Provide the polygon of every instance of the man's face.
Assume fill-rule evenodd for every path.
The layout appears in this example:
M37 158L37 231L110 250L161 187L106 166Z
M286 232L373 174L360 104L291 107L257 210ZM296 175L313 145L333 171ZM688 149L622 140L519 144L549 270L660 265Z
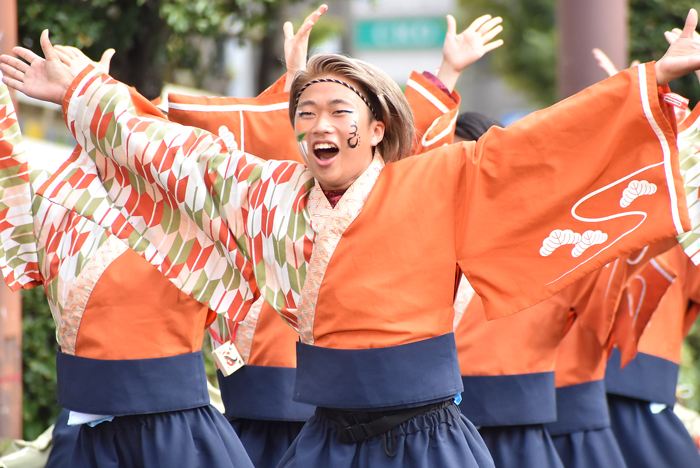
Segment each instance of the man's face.
M377 145L384 136L384 124L370 118L371 114L366 104L356 93L342 85L330 82L323 82L310 85L300 96L295 117L295 131L300 150L310 171L324 190L338 190L348 188L366 169L370 164L373 156L372 147ZM331 75L322 77L340 79L357 88L354 82Z

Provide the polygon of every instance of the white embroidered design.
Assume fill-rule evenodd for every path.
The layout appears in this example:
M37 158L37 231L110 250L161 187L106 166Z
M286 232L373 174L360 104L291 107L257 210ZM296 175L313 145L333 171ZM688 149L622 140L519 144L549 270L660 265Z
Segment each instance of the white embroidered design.
M607 241L608 235L599 230L594 231L588 230L583 233L579 242L577 242L573 249L571 253L573 257L579 257L585 250L594 245L598 245L602 244Z
M227 126L220 126L218 131L219 137L223 142L229 151L233 151L238 149L238 145L236 141L235 136L228 128Z
M570 230L561 230L557 229L552 231L548 237L544 239L543 244L540 250L540 255L544 257L551 255L556 249L564 245L574 245L571 254L574 257L578 257L586 251L590 246L602 244L607 241L608 235L599 230L594 231L590 230L586 231L582 234L577 233Z
M544 257L551 255L556 249L564 245L573 245L578 244L581 240L581 234L572 231L568 229L566 230L561 230L557 229L552 231L548 237L544 239L543 244L540 250L540 255Z
M654 194L657 190L656 184L650 183L645 180L638 181L636 180L632 180L623 192L620 201L620 206L623 208L627 208L638 196L650 195Z

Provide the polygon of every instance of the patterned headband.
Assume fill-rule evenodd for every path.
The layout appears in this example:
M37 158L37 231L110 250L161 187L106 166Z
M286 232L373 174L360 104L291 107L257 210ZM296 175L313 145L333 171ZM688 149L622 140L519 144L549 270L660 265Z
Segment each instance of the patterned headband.
M327 78L321 78L310 81L303 86L298 93L295 99L294 108L296 110L300 96L310 85L317 83L326 82L330 82L340 84L346 87L356 93L363 101L368 107L376 120L380 120L372 105L366 97L362 94L353 86L343 81L337 79Z

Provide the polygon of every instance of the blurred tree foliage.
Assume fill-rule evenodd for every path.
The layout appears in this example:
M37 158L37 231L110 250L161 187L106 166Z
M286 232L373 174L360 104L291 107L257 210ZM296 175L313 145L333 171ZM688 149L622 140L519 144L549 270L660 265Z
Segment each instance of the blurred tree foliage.
M117 53L113 59L111 73L114 77L137 88L140 92L151 99L159 95L164 81L177 68L187 68L197 72L195 77L200 81L213 75L225 75L220 57L223 52L223 39L230 37L245 38L264 42L271 32L280 36L279 11L285 6L298 0L61 0L23 0L18 2L19 44L40 53L39 36L44 29L49 29L53 43L78 47L96 61L107 48L115 48ZM207 39L213 46L209 54L203 54L202 43Z
M57 344L53 319L43 290L41 287L22 291L23 335L22 347L23 359L23 414L24 432L23 437L27 440L33 440L41 434L49 425L53 424L58 416L60 409L57 405L55 356L57 351Z
M535 102L543 106L550 105L556 102L556 55L557 51L556 16L556 0L460 0L461 5L471 19L486 13L504 17L504 32L499 36L505 40L504 46L494 53L492 59L495 67L511 85L526 92ZM698 3L694 0L629 0L630 60L650 61L661 58L668 47L662 32L678 27L682 28L687 12ZM672 90L689 98L694 105L700 98L700 86L695 76L687 76L671 83Z

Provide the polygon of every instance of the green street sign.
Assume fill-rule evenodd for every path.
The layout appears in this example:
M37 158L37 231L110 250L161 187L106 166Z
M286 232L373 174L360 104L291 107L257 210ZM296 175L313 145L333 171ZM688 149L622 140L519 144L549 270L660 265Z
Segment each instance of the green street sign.
M408 17L410 18L380 19L362 19L355 22L353 39L355 48L359 50L380 50L429 49L442 48L446 31L446 21L444 17Z

